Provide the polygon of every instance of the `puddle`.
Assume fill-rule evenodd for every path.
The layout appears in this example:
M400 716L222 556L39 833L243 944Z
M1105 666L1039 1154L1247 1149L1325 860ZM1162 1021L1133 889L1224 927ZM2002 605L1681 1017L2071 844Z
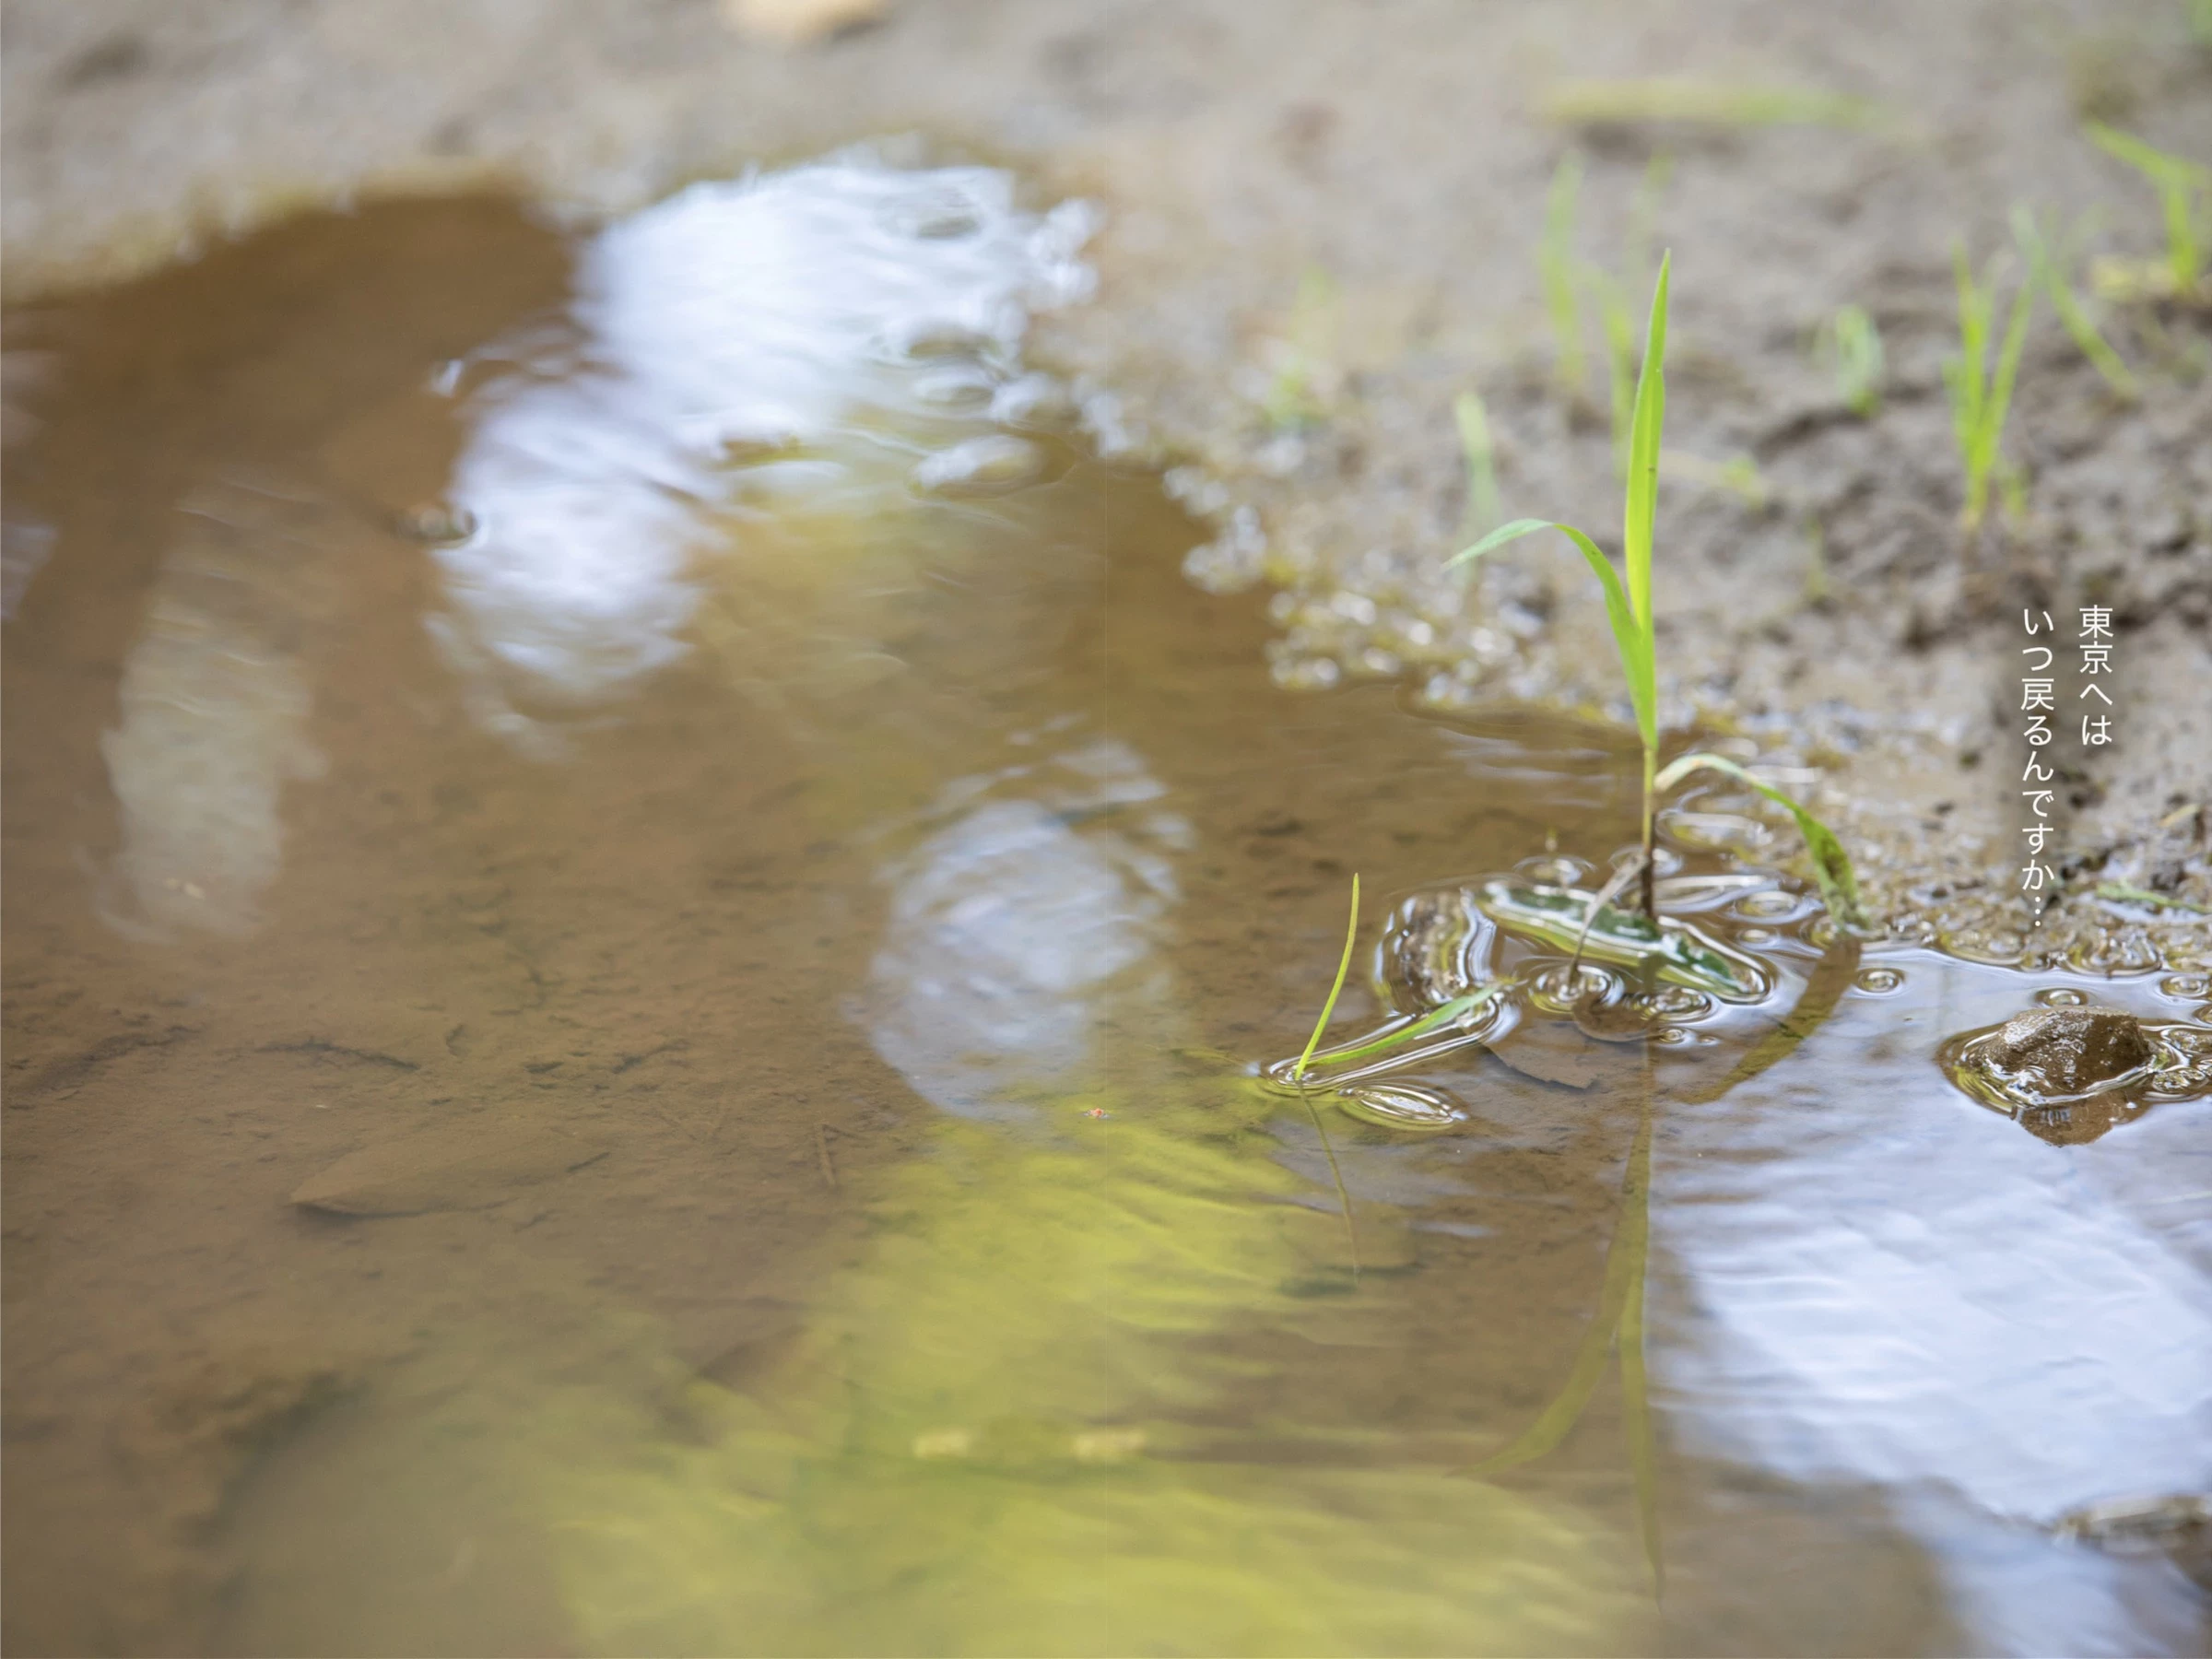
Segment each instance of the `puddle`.
M1616 735L1517 712L1447 724L1376 687L1296 696L1272 685L1259 606L1193 591L1179 568L1202 534L1147 476L1097 459L1080 394L1022 359L1025 317L1085 296L1083 210L1027 214L994 173L894 174L844 162L693 192L576 244L498 202L409 203L300 222L34 320L56 359L7 474L11 543L41 550L6 628L8 1641L42 1651L1124 1652L2191 1651L2203 1644L2200 1496L2212 1488L2212 1129L2192 1090L2143 1088L2094 1138L2032 1134L1946 1077L1943 1046L2065 992L2180 1031L2206 1020L2199 971L2023 975L1905 944L1837 941L1798 885L1734 856L1726 799L1695 801L1663 873L1667 958L1653 973L1620 918L1575 948L1603 864L1634 834L1635 754ZM1353 870L1380 902L1305 1098L1265 1065L1297 1053L1328 989ZM1502 989L1397 1049L1350 1053L1488 984Z

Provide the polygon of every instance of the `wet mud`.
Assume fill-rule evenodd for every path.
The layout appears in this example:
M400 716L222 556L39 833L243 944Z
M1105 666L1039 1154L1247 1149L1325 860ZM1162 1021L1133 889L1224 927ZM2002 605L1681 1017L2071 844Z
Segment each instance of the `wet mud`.
M7 1646L17 1652L1016 1651L1909 1652L1970 1647L2190 1651L2207 1617L2182 1549L2105 1547L2082 1515L2179 1515L2211 1482L2201 1382L2212 1357L2203 1088L2140 1096L2093 1135L2046 1135L1952 1082L1943 1044L2056 997L2123 1007L2153 1030L2205 1030L2201 963L1997 965L1914 936L1841 942L1743 800L1708 794L1666 818L1664 968L1586 923L1598 877L1637 830L1628 735L1533 706L1441 713L1385 683L1296 693L1269 674L1265 602L1192 591L1183 562L1208 535L1142 466L1100 459L1083 392L1025 357L1023 320L1079 297L1084 222L1022 211L994 174L888 174L860 165L706 190L580 240L493 198L306 217L136 284L44 306L36 431L8 455L8 513L44 551L6 632ZM875 254L792 359L761 359L746 332L784 289L723 305L694 283L712 238L789 209L791 232ZM1282 1084L1327 990L1353 871L1375 898L1315 1081ZM1507 979L1514 989L1354 1077L1342 1051Z

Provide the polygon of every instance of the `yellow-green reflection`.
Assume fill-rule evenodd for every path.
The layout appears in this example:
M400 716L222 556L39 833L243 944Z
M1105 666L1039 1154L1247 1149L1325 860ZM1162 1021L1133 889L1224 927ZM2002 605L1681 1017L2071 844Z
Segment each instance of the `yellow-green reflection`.
M837 1277L791 1354L747 1394L694 1384L688 1431L637 1438L635 1425L549 1423L563 1461L537 1472L572 1615L589 1644L606 1652L1553 1652L1619 1646L1633 1603L1612 1566L1620 1552L1581 1520L1500 1488L1391 1460L1388 1436L1334 1421L1323 1398L1304 1423L1251 1422L1239 1409L1239 1338L1270 1329L1340 1345L1390 1312L1380 1298L1313 1293L1349 1288L1335 1218L1279 1161L1266 1118L1278 1105L1237 1084L1187 1090L1189 1103L1069 1101L1036 1137L951 1121L879 1193L866 1258ZM1296 1437L1309 1462L1243 1462L1230 1453L1230 1435ZM597 1441L607 1455L577 1463L574 1447Z

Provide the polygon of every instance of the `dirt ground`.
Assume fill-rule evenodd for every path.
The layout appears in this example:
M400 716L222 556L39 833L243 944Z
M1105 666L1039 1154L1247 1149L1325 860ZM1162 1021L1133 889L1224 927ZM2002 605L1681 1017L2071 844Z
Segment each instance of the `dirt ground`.
M1641 240L1676 253L1670 441L1708 476L1669 491L1661 535L1663 653L1677 713L1701 710L1788 759L1825 768L1893 911L1935 872L2011 893L2019 609L2107 603L2119 614L2117 743L2065 756L2065 849L2083 874L2206 895L2200 804L2212 797L2212 394L2204 318L2174 314L2129 347L2145 373L2141 406L2118 406L2045 310L2030 339L2008 447L2029 475L2026 521L1964 544L1939 363L1952 335L1950 243L1994 253L2015 203L2099 214L2104 248L2151 252L2159 226L2149 189L2080 138L2085 115L2116 121L2183 155L2212 155L2212 60L2178 4L1564 5L999 4L904 0L871 26L794 50L749 36L708 0L620 7L523 0L327 0L327 4L17 1L6 14L5 232L10 299L134 271L302 204L500 179L585 218L644 201L684 180L890 135L922 150L1006 159L1045 197L1080 192L1104 206L1100 301L1052 322L1040 348L1119 402L1106 438L1187 465L1185 497L1226 533L1193 567L1211 585L1277 582L1277 676L1291 684L1402 673L1447 703L1512 693L1589 702L1618 697L1594 593L1560 551L1511 556L1469 587L1441 574L1465 501L1451 399L1472 386L1489 400L1506 511L1617 524L1603 412L1554 392L1535 256L1547 180L1569 147L1587 154L1582 251L1618 269ZM1650 76L1844 94L1879 106L1864 127L1550 120L1571 80ZM1821 319L1854 300L1882 326L1891 366L1887 407L1871 422L1846 418L1807 346ZM1712 483L1712 468L1740 455L1757 464L1766 499L1753 504ZM1984 934L2021 920L2011 897L1973 919ZM1294 431L1265 411L1288 387L1305 417ZM2085 904L2076 934L2112 922Z

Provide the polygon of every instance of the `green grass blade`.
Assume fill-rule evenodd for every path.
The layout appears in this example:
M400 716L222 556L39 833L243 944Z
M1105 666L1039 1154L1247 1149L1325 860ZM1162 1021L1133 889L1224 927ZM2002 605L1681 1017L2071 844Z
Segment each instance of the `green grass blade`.
M1630 464L1624 524L1624 551L1630 607L1648 641L1652 632L1652 566L1659 457L1665 414L1664 367L1671 255L1662 257L1650 310L1644 355L1637 383L1630 439Z
M1501 526L1448 560L1447 568L1479 558L1512 541L1544 529L1558 529L1579 547L1603 588L1609 619L1635 711L1640 735L1648 749L1657 743L1655 670L1647 629L1639 624L1620 579L1603 552L1586 534L1571 526L1540 519L1520 519Z
M1664 769L1655 779L1655 787L1665 791L1698 771L1718 771L1786 809L1792 816L1812 858L1816 880L1832 919L1842 930L1862 935L1870 930L1849 856L1833 832L1786 793L1757 778L1736 762L1716 754L1699 752L1681 757Z
M1653 631L1636 618L1630 594L1604 554L1585 533L1564 524L1557 526L1577 545L1604 590L1609 620L1631 698L1641 739L1648 754L1657 745L1657 714Z
M2162 186L2170 182L2193 186L2212 186L2212 168L2156 147L2146 141L2100 122L2085 122L2083 129L2091 141L2115 159L2141 171L2152 183Z
M1347 977L1357 942L1359 900L1359 877L1356 872L1353 877L1350 912L1346 940L1335 978L1320 1016L1302 1054L1293 1070L1293 1081L1300 1079L1331 1018Z
M1955 438L1964 464L1970 468L1986 377L1988 303L1974 277L1963 242L1953 243L1954 276L1960 341L1959 356L1946 360L1942 371L1951 403Z
M2094 121L2084 124L2087 135L2109 155L2141 172L2159 194L2168 240L2170 266L2178 295L2185 298L2195 292L2202 271L2202 256L2195 231L2194 199L2197 191L2212 188L2212 169L2159 149L2131 135Z
M2032 213L2023 206L2015 207L2011 218L2015 239L2029 265L2030 278L2051 301L2064 329L2117 396L2126 402L2136 402L2140 393L2135 376L2089 316L2071 281L2060 267L2060 256L2053 252Z
M1511 542L1541 530L1559 527L1551 521L1534 518L1522 518L1499 526L1471 546L1463 549L1447 561L1446 569L1480 558Z
M2035 284L2024 278L2016 289L1987 401L1983 411L1984 431L1983 443L1985 468L1994 468L1998 462L2013 390L2036 291Z

